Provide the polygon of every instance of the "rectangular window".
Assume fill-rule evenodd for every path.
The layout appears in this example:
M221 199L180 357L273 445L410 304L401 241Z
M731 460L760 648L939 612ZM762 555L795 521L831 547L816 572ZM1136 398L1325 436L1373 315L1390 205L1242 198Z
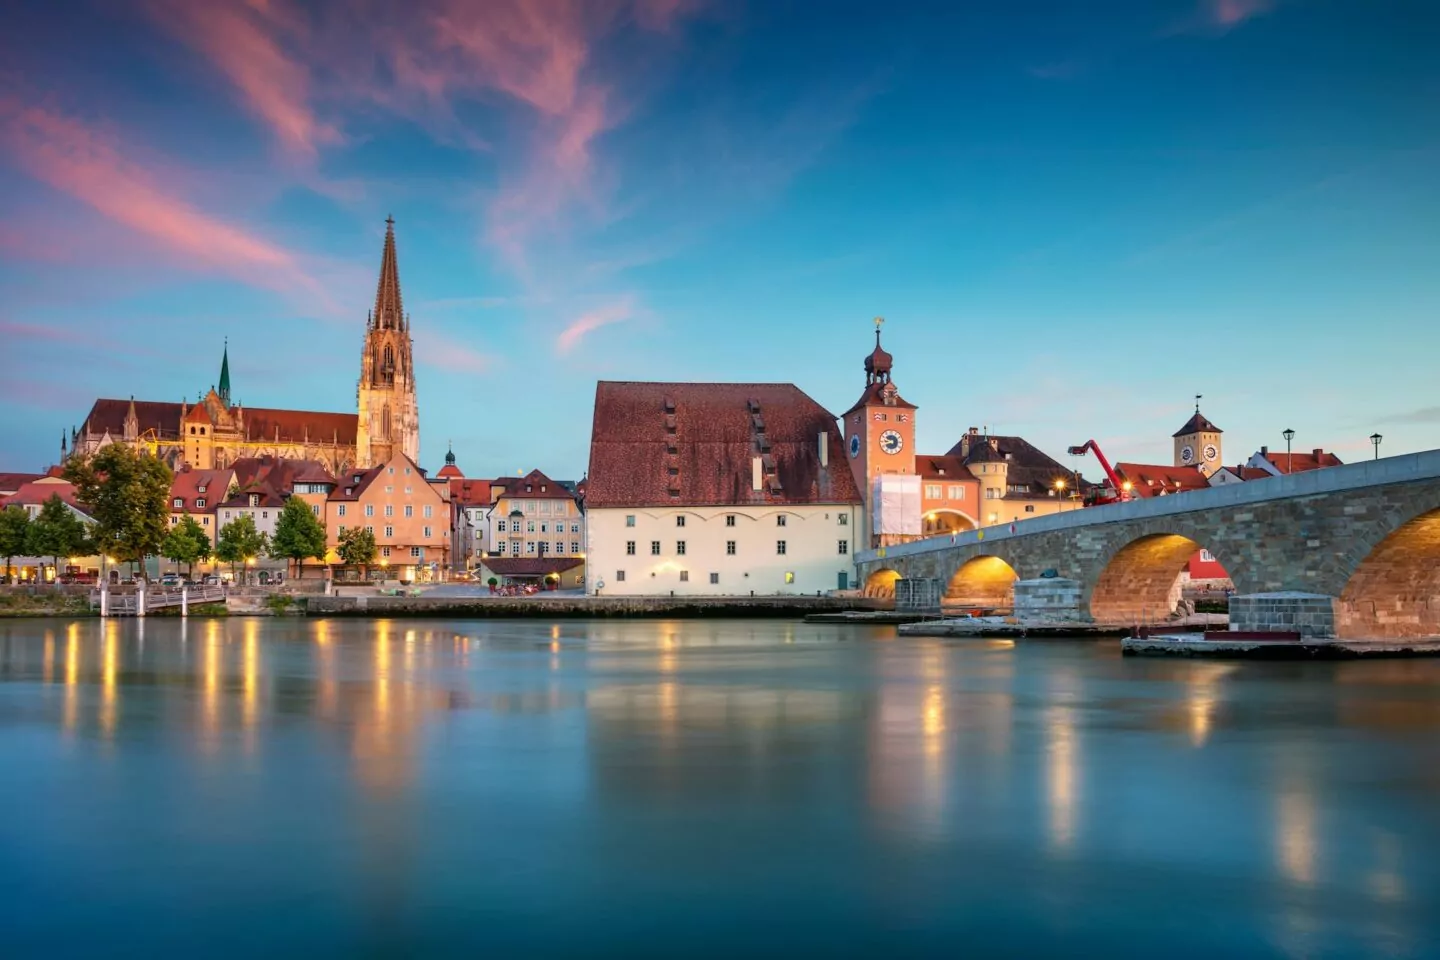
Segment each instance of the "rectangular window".
M1214 562L1214 557L1208 550L1202 548L1200 552L1200 560L1203 562Z
M848 555L849 551L849 547L848 540L838 540L838 554L843 555Z
M203 516L202 519L202 525L207 526L209 525L209 520L210 520L209 516Z
M714 585L719 583L719 573L713 572L709 574L710 580L710 584Z
M560 555L564 554L564 545L563 541L556 541L554 545L554 550L555 554Z
M206 498L198 498L196 501L196 505L197 509L201 509L205 508L206 504Z
M423 537L427 539L432 538L432 527L426 525L423 529Z
M393 538L394 534L394 530L393 526L388 526L388 525L384 527L384 537L388 539Z
M175 509L181 509L183 506L183 498L174 498L172 502L172 507Z
M173 515L169 519L169 523L172 525L177 525L179 518Z
M659 555L661 552L661 545L660 541L651 541L651 555Z
M725 521L726 527L732 527L736 526L736 516L732 514L730 515L726 515Z
M268 511L262 511L261 515L262 519L268 519Z
M580 534L580 524L574 522L571 526L571 534Z
M337 533L341 535L345 534L346 527L343 525L339 525L337 529Z
M373 535L374 531L373 525L366 525L365 530L369 533Z
M532 555L536 553L536 543L532 541L526 543L526 553Z
M422 548L417 546L411 548L411 556L414 558L422 558Z
M1035 507L1032 503L1025 506L1025 512L1030 513L1035 513Z
M433 513L433 509L432 505L425 505L423 508L423 517L428 519L432 517Z
M785 514L781 514L776 517L777 526L782 527L787 526L787 518Z
M408 485L404 487L404 491L406 495L410 495L413 491L411 486ZM406 473L409 473L408 467L407 469Z
M681 582L688 582L689 576L688 577L689 571L687 570L681 570L680 573L679 578Z
M635 555L636 551L636 541L626 541L626 555Z
M393 485L386 485L384 489L387 494L392 494L394 490Z
M726 542L726 555L736 555L736 541L731 540Z
M404 507L404 516L407 518L413 518L413 505L407 504Z
M632 528L635 526L635 515L627 515L626 517L625 526Z
M578 555L581 551L581 547L579 541L572 541L570 547L570 553Z
M942 485L938 484L926 484L924 488L924 497L927 499L937 500L942 498Z
M365 504L365 517L374 517L374 504Z
M682 556L686 554L686 541L677 541L676 546L676 552L677 556Z
M987 487L985 491L985 499L989 500L1000 499L1001 497L1001 491L997 488Z
M841 513L838 518L839 525L848 525L849 514Z
M391 555L391 548L387 546L381 548L381 556L388 559Z
M965 488L961 485L950 485L948 489L948 499L959 501L964 499Z
M248 502L251 508L258 507L259 499L259 494L250 494Z
M312 506L312 512L317 518L320 514L320 507L318 504Z
M680 515L676 517L676 527L684 527L686 524L686 519L684 515Z
M389 517L393 517L394 513L393 509L393 505L387 503L384 507L384 516Z
M534 520L529 520L526 522L527 526L527 531L525 532L534 533L536 530L536 524Z
M543 514L549 514L551 511L551 504L549 500L540 501L539 508L539 512Z
M497 531L502 533L507 532L507 521L503 519L497 521Z
M795 581L795 574L792 572L786 572L784 576L784 582L787 584L793 584Z
M548 533L548 523L543 521L540 524L540 533Z
M342 517L346 516L346 505L342 503L338 505L337 510L337 516Z
M617 582L625 582L625 570L618 570L616 576Z
M777 551L777 555L785 555L787 552L787 543L783 540L776 541Z
M496 553L502 556L506 554L506 542L502 541L497 544Z

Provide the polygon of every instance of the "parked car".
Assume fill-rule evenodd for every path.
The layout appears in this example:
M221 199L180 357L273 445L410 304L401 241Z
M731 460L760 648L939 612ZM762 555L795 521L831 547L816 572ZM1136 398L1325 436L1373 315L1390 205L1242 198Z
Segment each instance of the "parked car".
M220 585L221 581L220 575L212 574L206 574L201 579L201 584L205 586L213 586Z
M179 589L182 585L182 578L177 574L165 574L159 579L159 584L162 588L169 589Z

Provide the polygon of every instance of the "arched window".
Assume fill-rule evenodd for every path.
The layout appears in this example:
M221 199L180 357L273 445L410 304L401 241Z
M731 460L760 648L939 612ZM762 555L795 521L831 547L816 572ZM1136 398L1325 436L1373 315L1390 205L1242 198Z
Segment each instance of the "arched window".
M395 366L393 348L391 345L387 344L384 349L382 369L384 378L387 382L393 381Z
M382 421L381 438L387 440L390 438L391 428L391 417L389 404L387 402L382 409Z

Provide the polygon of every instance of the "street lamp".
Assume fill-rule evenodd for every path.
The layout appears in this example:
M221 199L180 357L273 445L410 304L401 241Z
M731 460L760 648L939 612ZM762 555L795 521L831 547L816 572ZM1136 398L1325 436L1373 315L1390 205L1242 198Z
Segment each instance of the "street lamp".
M1374 448L1374 459L1378 460L1378 451L1380 444L1383 439L1383 436L1377 432L1371 435L1369 438Z
M1291 445L1296 432L1292 429L1287 428L1282 434L1287 444L1287 474L1293 473L1293 460L1291 452Z
M1059 504L1057 508L1057 512L1063 511L1064 493L1066 486L1066 481L1062 478L1055 479L1054 487L1056 491Z

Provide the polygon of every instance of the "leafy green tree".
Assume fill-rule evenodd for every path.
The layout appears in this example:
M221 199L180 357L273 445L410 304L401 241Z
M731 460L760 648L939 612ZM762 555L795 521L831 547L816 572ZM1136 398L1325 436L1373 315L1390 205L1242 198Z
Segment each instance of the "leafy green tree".
M322 559L326 552L326 530L307 503L298 496L291 496L286 502L277 520L270 551L271 556L295 561L298 566L298 576L303 577L303 560L309 558Z
M36 557L52 557L57 578L60 570L59 559L87 552L91 549L85 523L67 506L58 494L53 494L42 505L38 514L29 524L26 541L28 553Z
M378 551L373 532L358 526L349 528L340 533L338 538L337 553L344 564L361 567L363 576L368 575L368 567L374 560Z
M0 575L9 575L11 571L13 556L26 554L30 521L28 511L22 506L10 506L0 512L0 555L5 556L5 569L0 571Z
M192 573L194 562L208 558L210 551L209 538L203 528L187 511L177 524L171 527L160 548L160 554L177 564L187 564L187 577Z
M233 578L236 565L252 558L265 555L268 544L268 538L256 528L253 516L249 514L243 514L231 521L220 530L214 553L217 559L230 565Z
M174 474L164 462L147 453L135 451L125 444L111 443L90 457L81 458L71 457L62 475L77 488L78 499L87 506L94 521L91 536L96 549L123 562L142 563L147 556L157 553L168 532L169 494Z

